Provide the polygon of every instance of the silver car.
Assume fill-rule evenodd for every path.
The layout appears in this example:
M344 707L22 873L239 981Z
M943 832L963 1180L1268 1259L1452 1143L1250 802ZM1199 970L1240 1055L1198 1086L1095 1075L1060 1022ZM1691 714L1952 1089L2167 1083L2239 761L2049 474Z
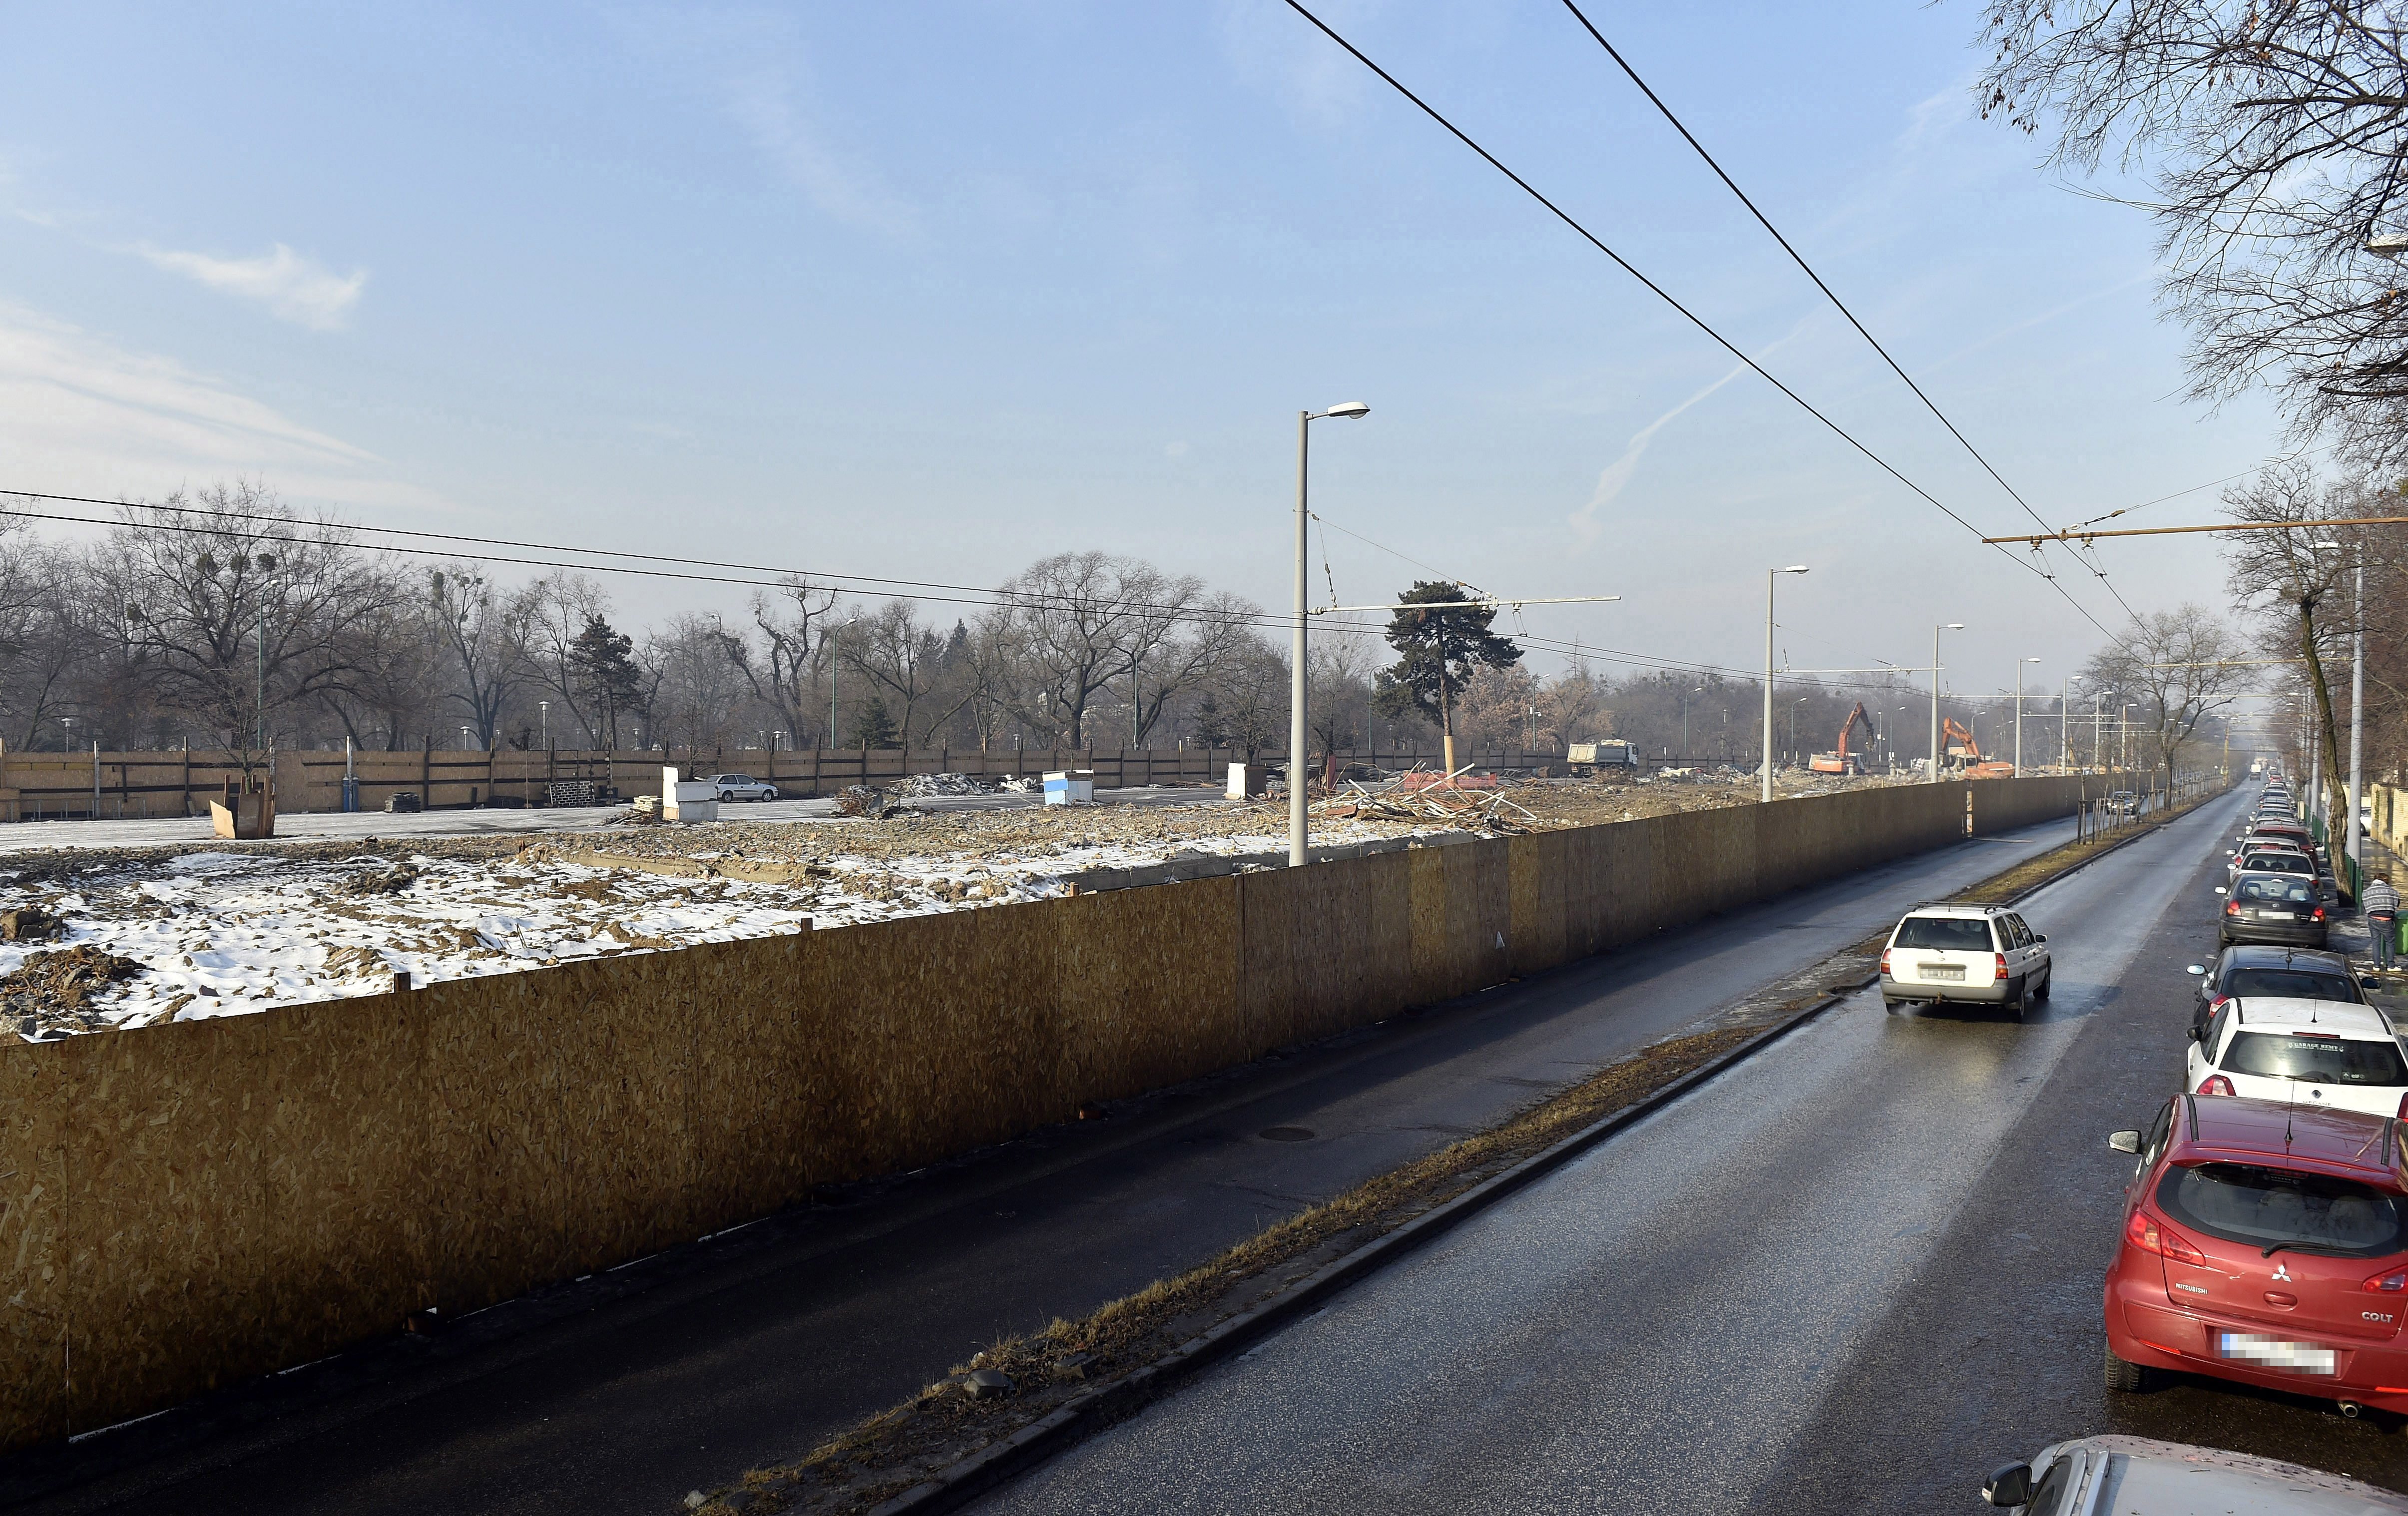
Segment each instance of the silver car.
M2242 1511L2258 1516L2389 1516L2408 1512L2408 1497L2342 1476L2250 1455L2129 1436L2104 1435L2053 1444L2028 1462L2003 1466L1983 1486L1983 1497L1993 1507L2022 1509L2030 1516L2114 1512L2114 1516L2179 1516Z
M710 781L715 788L719 801L749 800L765 802L777 799L780 794L774 785L741 773L726 773L713 776Z

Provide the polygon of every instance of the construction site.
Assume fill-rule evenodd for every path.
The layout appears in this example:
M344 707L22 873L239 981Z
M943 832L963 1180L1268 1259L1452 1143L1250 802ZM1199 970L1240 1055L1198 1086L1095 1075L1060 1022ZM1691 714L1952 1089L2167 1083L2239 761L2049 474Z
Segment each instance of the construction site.
M1277 865L1287 859L1283 797L1230 799L1199 788L1107 792L1101 803L1053 807L989 782L948 773L763 812L726 808L718 821L685 825L644 820L634 806L581 828L478 836L377 836L380 817L340 818L366 831L335 838L113 847L119 822L71 822L75 845L11 852L0 871L0 1015L20 1037L36 1039L250 1012L563 963L866 922ZM1586 779L1410 773L1338 781L1311 804L1315 856L1584 826L1756 802L1757 779L1742 769L1607 769ZM1870 776L1783 772L1776 792L1785 797L1894 782ZM463 825L490 813L458 811Z

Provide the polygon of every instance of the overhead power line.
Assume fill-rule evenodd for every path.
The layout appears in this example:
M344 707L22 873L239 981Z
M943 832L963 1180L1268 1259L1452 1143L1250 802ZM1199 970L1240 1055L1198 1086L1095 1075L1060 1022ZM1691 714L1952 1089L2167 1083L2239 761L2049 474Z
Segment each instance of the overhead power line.
M1937 405L1737 183L1672 110L1572 0L1562 0L1567 9L1840 313L1934 417L2031 520L2045 531L2055 531L2053 524L2040 515ZM2108 579L2105 571L2092 565L2090 569L2137 622L2138 615Z
M1716 344L1869 461L1979 539L1984 536L1980 528L1918 484L1773 375L1690 308L1652 279L1585 226L1310 10L1298 0L1284 0L1288 6L1390 87ZM2075 599L2052 576L2000 548L2002 556L2054 586L2074 609L2112 640L2121 640Z

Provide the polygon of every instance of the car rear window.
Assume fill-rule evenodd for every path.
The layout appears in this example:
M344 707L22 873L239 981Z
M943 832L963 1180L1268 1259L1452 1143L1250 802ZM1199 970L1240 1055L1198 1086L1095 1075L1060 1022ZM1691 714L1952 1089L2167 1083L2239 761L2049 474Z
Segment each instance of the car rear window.
M2398 1043L2390 1038L2373 1039L2303 1037L2294 1034L2243 1031L2235 1035L2219 1065L2229 1072L2269 1078L2293 1078L2325 1083L2389 1086L2408 1084L2408 1064L2403 1062Z
M2234 888L2234 897L2244 901L2301 904L2314 903L2315 894L2314 887L2303 880L2286 877L2258 875L2242 877Z
M1985 919L1910 916L1902 922L1892 945L1896 948L1987 952L1994 951L1989 923Z
M2252 1165L2213 1163L2170 1169L2157 1189L2157 1202L2174 1220L2223 1239L2263 1247L2284 1243L2342 1252L2381 1256L2403 1249L2403 1198L2350 1180Z
M2260 870L2305 875L2313 872L2313 866L2304 855L2289 852L2267 852L2243 855L2241 867L2247 870Z
M2237 996L2300 998L2332 1002L2363 1003L2357 983L2344 975L2315 973L2295 968L2240 967L2231 971L2224 986L2225 994Z

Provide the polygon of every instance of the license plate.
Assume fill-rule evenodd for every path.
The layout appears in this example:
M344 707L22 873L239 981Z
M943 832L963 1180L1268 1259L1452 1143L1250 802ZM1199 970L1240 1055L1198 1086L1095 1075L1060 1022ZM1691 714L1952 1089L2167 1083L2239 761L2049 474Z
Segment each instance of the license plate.
M1966 976L1963 965L1942 964L1922 963L1916 965L1922 977L1927 980L1962 981Z
M2219 1334L2218 1351L2222 1357L2280 1371L2316 1375L2332 1375L2335 1371L2335 1350L2288 1341L2257 1334L2225 1332Z

